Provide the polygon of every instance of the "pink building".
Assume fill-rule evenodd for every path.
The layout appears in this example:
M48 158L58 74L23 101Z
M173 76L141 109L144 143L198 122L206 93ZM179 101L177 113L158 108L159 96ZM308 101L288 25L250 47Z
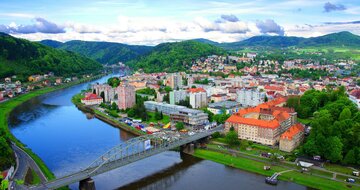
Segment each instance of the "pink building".
M117 87L116 90L118 97L118 102L117 102L119 109L123 109L130 108L134 106L136 101L135 96L135 89L133 86L129 85L121 85Z

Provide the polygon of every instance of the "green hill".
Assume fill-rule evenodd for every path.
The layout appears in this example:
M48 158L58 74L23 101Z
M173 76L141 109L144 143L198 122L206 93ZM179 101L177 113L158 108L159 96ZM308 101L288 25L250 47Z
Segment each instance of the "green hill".
M162 72L164 71L169 72L184 71L190 66L191 62L198 58L214 54L225 54L224 50L218 47L208 44L198 42L196 41L191 40L187 41L178 42L170 43L163 43L156 46L154 48L149 54L142 56L135 60L128 62L126 64L135 69L142 69L146 72Z
M119 62L126 62L130 60L134 59L151 51L152 47L148 46L128 45L119 43L107 42L100 42L80 41L76 40L63 43L55 41L49 40L44 40L39 43L49 46L60 49L62 49L78 53L95 60L103 64L116 64Z
M16 38L4 33L0 33L0 78L2 78L13 75L17 75L21 79L26 79L29 75L36 74L41 74L50 72L54 72L55 75L62 76L69 76L78 74L95 73L102 70L102 66L97 62L74 53L63 50L58 50L35 42L31 42L27 40Z
M301 37L281 36L255 36L245 40L237 42L227 43L219 43L204 39L194 39L197 41L204 43L210 44L230 50L253 47L262 48L284 48L293 46L300 47L330 47L328 46L335 47L353 47L360 48L360 36L355 35L349 32L339 32L317 37L305 38Z

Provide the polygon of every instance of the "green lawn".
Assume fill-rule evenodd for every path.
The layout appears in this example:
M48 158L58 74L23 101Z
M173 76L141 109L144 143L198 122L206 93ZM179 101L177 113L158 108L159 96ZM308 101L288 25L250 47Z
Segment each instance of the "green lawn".
M167 115L163 115L163 119L158 121L158 120L155 119L155 113L153 112L147 112L147 113L149 116L149 120L145 122L148 123L152 122L154 123L161 122L162 124L166 124L170 122L170 117Z
M194 155L195 156L201 158L210 160L226 165L241 169L263 175L267 176L271 176L275 172L283 171L288 169L278 166L272 166L271 170L267 171L263 170L264 163L255 161L249 159L237 157L230 156L230 155L212 151L201 149L196 149ZM331 180L298 172L294 171L283 173L280 177L280 179L297 183L306 186L318 189L334 190L345 189L360 189L360 187L355 187L349 188L346 183L338 182Z
M334 164L326 163L324 167L325 167L325 169L336 172L345 174L350 175L352 175L353 170L349 168L342 166Z

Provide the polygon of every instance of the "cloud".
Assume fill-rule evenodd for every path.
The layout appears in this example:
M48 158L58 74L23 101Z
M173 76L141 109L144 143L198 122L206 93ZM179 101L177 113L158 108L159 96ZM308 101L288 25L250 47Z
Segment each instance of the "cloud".
M230 14L231 15L221 15L221 19L225 20L226 21L232 22L236 22L240 20L234 15Z
M258 21L257 20L256 25L259 29L261 33L266 34L276 34L282 36L284 35L284 31L283 27L282 27L275 22L274 20L268 19L269 20L262 21Z
M333 11L340 11L348 9L343 5L341 4L333 4L329 2L328 2L324 4L324 12L328 12L326 13Z
M6 26L7 25L0 25L0 32L4 32L14 34L20 33L21 34L43 33L55 34L58 33L64 33L66 32L64 27L58 25L43 18L38 17L34 19L35 23L36 24L26 25L17 25L14 23L11 24Z

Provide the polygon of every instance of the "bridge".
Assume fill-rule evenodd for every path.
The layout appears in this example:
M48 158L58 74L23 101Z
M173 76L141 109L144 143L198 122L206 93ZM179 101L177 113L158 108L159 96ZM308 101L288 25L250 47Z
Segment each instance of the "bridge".
M35 190L54 189L69 185L77 182L84 183L92 177L123 166L163 152L178 147L189 148L188 144L207 137L215 132L224 130L222 126L219 126L211 129L198 132L182 134L179 136L172 136L161 134L143 135L129 140L114 147L99 157L86 168L82 170L66 176L58 178L36 186L30 186L29 189ZM186 152L188 150L182 150Z

